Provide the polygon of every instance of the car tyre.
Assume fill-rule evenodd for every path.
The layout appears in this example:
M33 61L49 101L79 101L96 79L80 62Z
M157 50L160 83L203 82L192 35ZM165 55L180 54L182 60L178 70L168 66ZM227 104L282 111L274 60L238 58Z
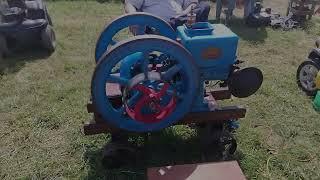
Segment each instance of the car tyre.
M41 40L42 46L46 49L51 53L55 51L56 45L56 38L55 33L51 25L48 24L46 28L43 31L42 29L41 36Z
M308 61L304 61L298 68L296 76L298 86L309 96L313 96L317 93L317 89L315 86L315 81L317 74L320 70L320 65L317 63L311 60L306 60ZM308 86L309 83L313 83L314 81L314 85L310 86Z

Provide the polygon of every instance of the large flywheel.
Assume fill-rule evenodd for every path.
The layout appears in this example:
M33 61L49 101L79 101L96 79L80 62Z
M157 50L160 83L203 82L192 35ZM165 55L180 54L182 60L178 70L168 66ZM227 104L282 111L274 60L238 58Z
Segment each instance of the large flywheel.
M199 87L199 76L197 68L190 53L178 43L168 38L155 35L141 35L118 43L102 56L95 70L92 82L92 99L97 111L107 123L117 128L129 131L144 132L160 130L174 124L190 111ZM107 97L109 86L114 86L118 86L122 94L122 103L116 105Z
M140 31L138 35L142 35L145 34L145 28L153 29L160 35L167 37L171 39L176 39L176 33L172 27L167 22L156 16L147 13L141 12L136 13L128 14L121 16L110 23L106 27L101 33L96 44L95 53L95 59L97 63L102 55L112 46L118 43L119 40L113 38L119 33L119 32L129 27L138 26Z

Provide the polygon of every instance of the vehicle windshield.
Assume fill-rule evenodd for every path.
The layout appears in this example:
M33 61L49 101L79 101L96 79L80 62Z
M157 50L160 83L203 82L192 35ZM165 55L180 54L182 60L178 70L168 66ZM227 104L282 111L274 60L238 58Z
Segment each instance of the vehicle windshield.
M22 1L14 0L8 1L4 0L0 0L0 23L9 22L15 19L16 15L19 15L23 13L23 9L18 5L24 5L22 4L17 4L20 3L25 3Z

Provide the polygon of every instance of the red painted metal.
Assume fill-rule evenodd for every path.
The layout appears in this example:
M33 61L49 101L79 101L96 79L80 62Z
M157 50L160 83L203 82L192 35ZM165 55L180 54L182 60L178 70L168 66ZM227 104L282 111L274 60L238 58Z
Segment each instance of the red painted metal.
M169 90L170 84L168 83L164 83L164 85L161 90L157 92L153 89L145 86L141 84L139 84L135 86L130 90L128 91L135 90L140 92L143 94L142 96L132 108L125 104L127 114L133 119L134 119L141 122L148 123L156 123L161 121L166 118L174 111L176 104L176 97L172 96L170 101L169 102L166 106L163 106L159 103L161 103L161 98L163 98L167 93L168 88ZM147 107L152 110L152 113L148 114L143 114L143 107Z

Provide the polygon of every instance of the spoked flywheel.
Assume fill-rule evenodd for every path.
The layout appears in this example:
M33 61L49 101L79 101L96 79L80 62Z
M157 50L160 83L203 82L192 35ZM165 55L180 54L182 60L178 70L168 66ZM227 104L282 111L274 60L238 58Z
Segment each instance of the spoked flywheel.
M169 126L181 119L184 115L190 111L199 87L199 74L191 56L186 49L176 42L168 38L155 35L143 35L119 43L108 52L104 54L96 67L92 81L92 100L98 112L106 122L115 127L129 131L144 132L160 130ZM108 98L108 91L110 86L114 86L116 84L122 95L122 100L121 105L114 105Z
M104 53L113 46L119 42L119 39L115 39L122 31L131 27L135 27L137 31L137 35L142 35L146 33L147 29L154 30L159 34L163 36L167 37L171 39L176 39L176 33L169 23L156 16L147 13L141 12L136 13L128 14L121 16L110 23L106 27L101 33L96 44L95 53L95 59L97 63ZM129 33L131 32L126 32Z

